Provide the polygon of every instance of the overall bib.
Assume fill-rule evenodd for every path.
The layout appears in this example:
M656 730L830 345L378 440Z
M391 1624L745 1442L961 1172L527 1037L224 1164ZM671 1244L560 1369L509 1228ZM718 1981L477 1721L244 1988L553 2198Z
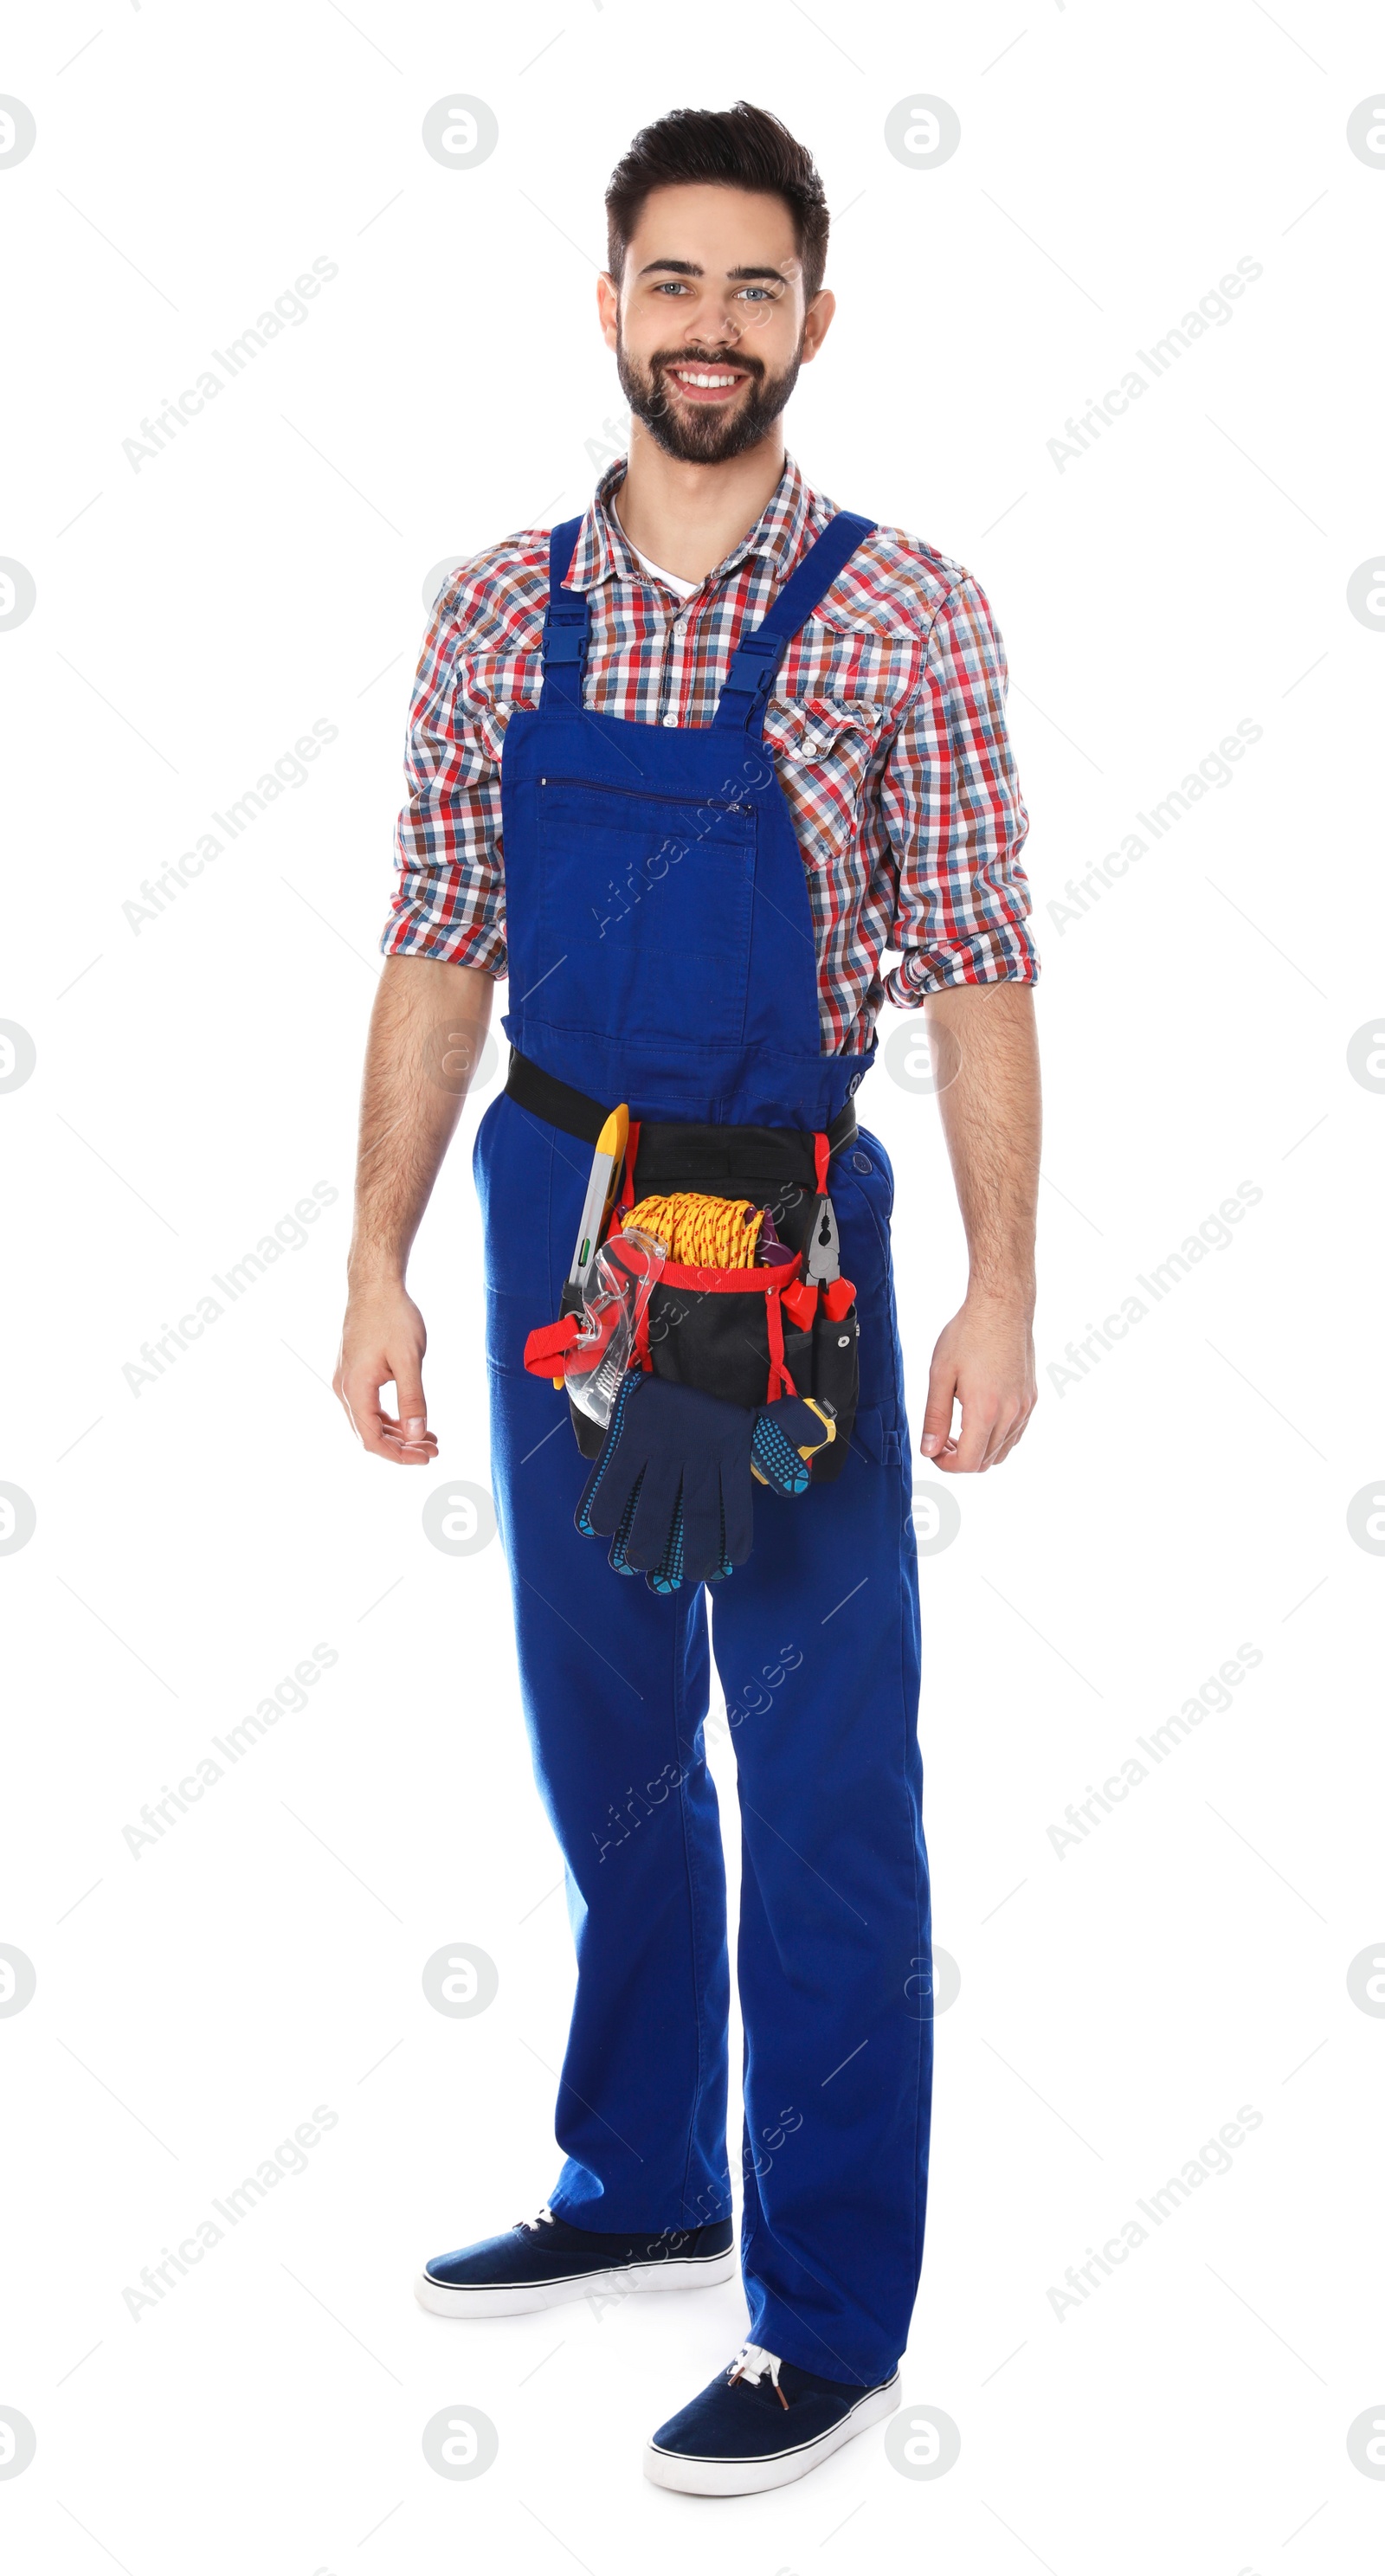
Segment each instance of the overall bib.
M885 1150L862 1130L828 1169L844 1274L857 1284L861 1385L849 1456L837 1480L792 1501L756 1487L754 1552L712 1595L712 1636L738 1767L743 1866L737 1968L745 2035L742 2261L753 2341L821 2376L868 2385L889 2377L904 2350L922 2257L932 2046L928 1879L920 1815L918 1594L907 1431L889 1249L893 1181ZM564 1397L522 1369L527 1331L558 1311L590 1169L590 1149L504 1092L483 1115L473 1157L485 1228L493 1483L512 1586L520 1678L537 1782L564 1855L579 1976L554 2125L566 2160L549 2205L578 2228L664 2232L705 2225L732 2212L726 2149L728 1958L719 1814L702 1744L710 1681L707 1599L618 1578L572 1519L589 1468L576 1451ZM821 1054L815 949L802 852L762 737L763 713L783 651L874 523L839 513L735 652L711 726L667 729L583 710L588 602L563 586L581 522L553 530L540 706L511 715L503 743L502 798L512 1045L546 1074L608 1107L628 1101L632 1120L825 1131L856 1090L871 1058Z

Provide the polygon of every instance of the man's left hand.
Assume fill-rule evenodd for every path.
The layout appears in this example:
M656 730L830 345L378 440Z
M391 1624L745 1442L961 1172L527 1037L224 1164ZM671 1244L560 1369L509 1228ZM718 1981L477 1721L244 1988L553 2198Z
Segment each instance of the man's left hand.
M921 1445L922 1454L944 1473L982 1472L1003 1461L1022 1435L1038 1397L1032 1337L1028 1308L992 1297L970 1297L941 1333L933 1355ZM961 1421L955 1436L952 1429L954 1400L961 1406Z

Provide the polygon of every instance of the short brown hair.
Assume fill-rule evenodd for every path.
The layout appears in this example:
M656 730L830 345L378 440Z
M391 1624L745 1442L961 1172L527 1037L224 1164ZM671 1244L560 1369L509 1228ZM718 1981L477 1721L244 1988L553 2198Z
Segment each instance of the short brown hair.
M822 287L830 223L822 182L811 155L770 112L740 100L728 111L676 109L640 131L613 172L606 191L609 273L619 288L626 251L649 193L661 186L719 184L779 196L791 211L802 272L806 307Z

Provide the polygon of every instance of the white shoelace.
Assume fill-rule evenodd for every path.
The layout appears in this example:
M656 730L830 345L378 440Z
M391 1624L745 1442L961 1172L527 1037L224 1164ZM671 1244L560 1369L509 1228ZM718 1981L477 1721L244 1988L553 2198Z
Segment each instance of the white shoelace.
M729 2385L741 2380L756 2387L766 2372L782 2405L787 2409L788 2401L779 2385L780 2358L749 2342L742 2345L729 2368Z
M541 2205L534 2219L523 2219L515 2223L516 2227L523 2228L530 2232L535 2232L540 2224L557 2224L549 2205L545 2203Z

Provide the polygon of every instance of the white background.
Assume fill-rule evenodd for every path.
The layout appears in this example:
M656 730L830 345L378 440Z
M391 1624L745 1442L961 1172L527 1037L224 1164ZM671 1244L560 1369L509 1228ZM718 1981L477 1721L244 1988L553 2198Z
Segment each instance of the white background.
M2 551L32 573L38 604L1 638L10 865L3 1014L33 1037L35 1073L1 1098L11 1236L4 1478L33 1498L36 1534L0 1564L10 1645L1 1936L35 1965L34 2000L0 2025L7 2096L2 2404L33 2424L37 2456L0 2494L23 2571L553 2569L854 2569L1344 2575L1379 2566L1385 2488L1348 2457L1348 2427L1385 2403L1378 2237L1381 2020L1351 2000L1348 1965L1385 1935L1373 1656L1382 1568L1346 1514L1385 1463L1375 1361L1380 1093L1348 1071L1347 1044L1381 1007L1376 854L1380 638L1348 610L1347 581L1380 542L1377 258L1385 176L1348 150L1345 123L1383 68L1366 10L1224 0L1137 13L1043 0L932 13L713 1L665 20L627 0L506 12L298 0L217 12L68 0L12 19L0 81L37 119L35 149L0 177L9 304ZM405 718L430 566L584 507L622 407L594 314L606 175L642 122L745 95L776 110L820 160L840 314L788 414L791 452L834 501L927 536L979 575L1006 640L1040 946L1048 1128L1036 1421L1004 1473L963 1486L956 1543L924 1558L926 1807L940 1939L962 1982L941 2022L930 2233L903 2390L959 2427L960 2459L935 2480L901 2474L875 2431L786 2494L715 2507L648 2488L640 2448L742 2338L740 2288L458 2328L421 2315L410 2291L421 2258L532 2212L555 2180L550 2107L573 1981L557 1858L528 1773L499 1544L457 1559L428 1544L421 1507L446 1479L488 1484L478 1239L467 1114L415 1257L440 1468L391 1473L356 1450L328 1389L341 1313L358 1066L386 905ZM901 1308L915 1437L930 1346L965 1277L935 1106L876 1071L862 1109L896 1159ZM121 444L320 256L340 275L163 453L134 470ZM137 1859L122 1829L321 1642L339 1659L276 1729ZM1088 452L1059 471L1046 444L1244 257L1264 275ZM339 730L308 775L150 921L121 909L319 717ZM1046 2294L1246 2104L1263 2117L1218 2176L1061 2319ZM262 2205L135 2321L121 2294L322 2104L338 2122ZM1048 1829L1246 1642L1263 1660L1127 1800L1059 1858ZM121 1372L318 1181L338 1194L306 1237L138 1394ZM1243 718L1264 731L1237 769L1075 921L1048 910ZM1119 1344L1059 1391L1046 1372L1243 1181L1261 1201ZM500 142L481 167L439 167L419 131L450 82L493 108ZM962 146L944 166L904 166L884 143L889 110L926 92L957 110ZM429 2006L422 1964L462 1940L496 1962L498 1998L465 2020ZM497 2428L495 2466L455 2484L425 2462L424 2423L463 2404Z

